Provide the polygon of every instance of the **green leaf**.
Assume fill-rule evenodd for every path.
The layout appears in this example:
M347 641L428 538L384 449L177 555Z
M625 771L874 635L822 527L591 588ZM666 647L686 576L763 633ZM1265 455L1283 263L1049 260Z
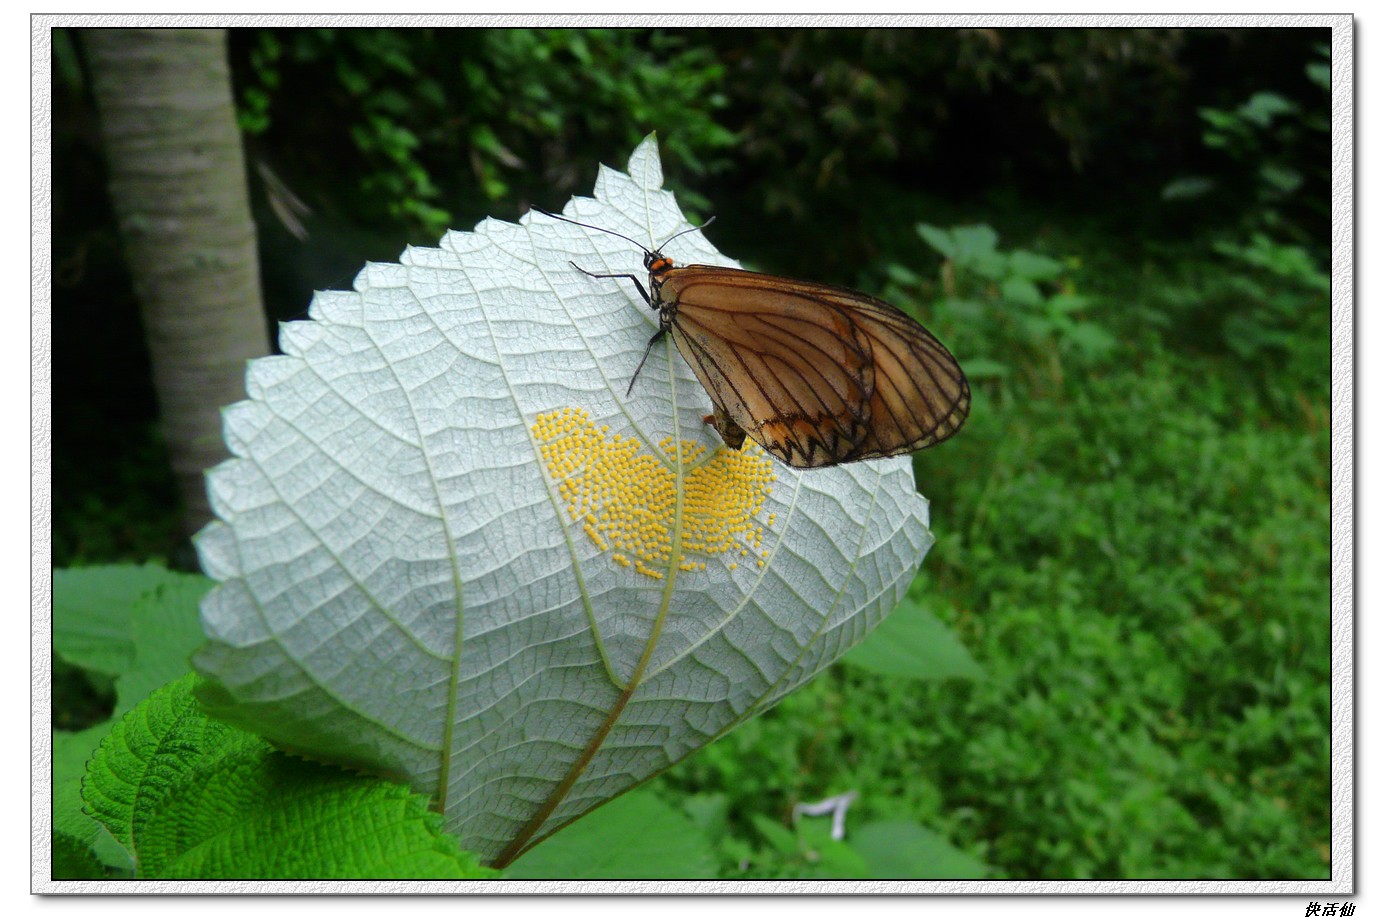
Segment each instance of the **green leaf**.
M761 815L755 815L751 820L754 827L775 850L782 854L790 856L799 854L800 849L800 842L798 836L791 830L780 823Z
M886 273L890 280L902 286L910 287L918 285L921 280L918 274L907 267L894 263L886 265Z
M1262 179L1269 185L1273 187L1281 194L1290 194L1299 188L1304 180L1298 171L1286 166L1270 163L1262 164L1259 172Z
M135 602L146 592L165 582L172 572L158 565L117 565L54 570L53 590L53 650L69 663L107 676L118 676L133 662L134 648L131 638L131 612Z
M54 829L65 832L89 843L95 832L94 822L81 812L81 779L86 770L86 763L111 727L112 721L77 732L54 730L52 740L53 765Z
M721 792L702 792L688 795L682 801L681 808L702 832L709 842L717 842L725 835L727 826L730 804L727 795Z
M1175 179L1166 184L1161 191L1161 198L1166 201L1187 200L1201 197L1211 192L1216 186L1215 180L1201 176L1192 176Z
M119 869L132 868L130 856L97 821L83 811L82 780L89 760L115 722L108 721L78 732L54 731L52 740L53 760L52 803L52 819L54 834L69 837L84 848L92 850L101 864Z
M188 672L190 655L206 640L200 625L198 603L216 584L205 576L169 572L162 583L144 594L131 609L131 628L135 654L130 667L117 678L115 686L117 694L116 712L117 716L135 705L151 692Z
M1275 117L1297 111L1296 104L1277 94L1269 92L1260 92L1251 97L1238 111L1244 118L1261 127L1268 127Z
M1307 75L1310 80L1324 90L1330 90L1331 76L1331 66L1326 63L1314 62L1307 65L1305 70Z
M241 747L268 750L268 745L256 737L205 717L192 696L196 676L189 674L142 702L122 717L100 743L82 783L82 795L88 814L105 827L131 856L138 856L138 838L149 816L198 763L226 748Z
M1014 250L1009 257L1009 270L1014 276L1033 281L1050 281L1060 277L1064 265L1059 261L1044 255L1022 250Z
M867 864L854 848L845 842L833 840L831 836L832 822L830 818L799 818L792 830L775 820L759 815L751 817L752 825L776 855L755 870L761 875L772 875L777 878L808 879L862 879L868 877Z
M129 708L151 690L187 672L189 654L205 640L199 624L198 602L215 584L204 576L177 573L156 565L133 566L123 565L54 571L54 648L66 661L117 679L116 716Z
M1004 257L996 252L999 238L997 232L987 225L956 226L951 232L955 247L955 258L958 263L975 268L979 271L985 268L1004 265Z
M987 378L1003 378L1012 373L1009 365L993 360L985 358L969 358L966 363L966 373L968 378L974 380L981 380Z
M1007 301L1026 307L1034 307L1043 303L1043 297L1042 293L1035 284L1027 279L1013 277L1004 280L1001 285L1001 295Z
M155 692L116 724L93 758L82 790L88 810L137 858L137 877L209 879L457 878L494 877L441 831L441 817L429 810L427 800L400 784L371 779L274 752L263 740L204 715L191 692L197 679L191 674Z
M1047 300L1046 306L1050 315L1055 316L1073 314L1087 309L1091 304L1090 299L1083 295L1071 293L1057 293Z
M82 661L116 677L116 719L121 716L158 686L187 673L189 654L204 640L199 623L197 601L213 584L203 576L180 574L152 565L84 568L55 573L55 637L59 612L67 623L64 633ZM77 732L55 731L53 735L53 827L94 851L103 866L129 867L128 845L119 845L95 820L82 811L81 781L88 761L114 724L114 720Z
M499 877L457 846L455 838L441 832L442 817L429 810L427 798L411 792L406 785L368 779L275 752L260 751L229 754L216 764L200 764L149 818L141 837L142 877L213 879L471 879Z
M933 540L908 456L811 470L784 468L753 445L734 453L704 421L712 402L670 339L656 346L630 389L657 320L629 280L593 278L583 272L638 272L645 256L635 243L535 213L515 225L488 219L470 233L449 233L438 248L410 248L397 264L369 264L349 292L319 292L306 320L281 327L282 356L253 361L247 373L249 398L223 412L231 459L208 473L209 494L219 518L196 538L205 572L222 582L201 604L209 642L193 659L209 683L198 691L210 711L298 753L399 778L441 801L448 830L487 861L503 861L771 705L828 665L890 612ZM666 189L655 143L649 138L631 154L628 174L602 167L593 196L569 204L570 217L653 247L690 226ZM699 233L686 233L668 245L678 262L734 265Z
M989 314L989 308L986 303L975 299L949 297L938 302L936 310L941 314L947 315L960 322L974 322L982 320ZM970 365L967 370L970 374Z
M636 790L613 801L562 830L521 856L505 870L505 877L521 879L697 879L714 877L717 867L710 844L696 823L652 794Z
M870 877L881 879L943 880L976 879L987 877L988 868L983 862L950 844L944 837L911 821L874 821L848 833L847 840L864 860Z
M957 255L958 247L949 231L924 223L918 223L915 230L926 243L946 258L953 259Z
M51 877L55 880L107 880L115 877L115 873L100 861L91 847L84 841L67 833L55 830L53 835L51 861Z
M807 864L801 873L812 879L857 880L871 877L868 863L849 842L831 839L832 821L827 818L798 818L795 833L799 841L798 853Z
M1223 131L1229 130L1237 125L1237 119L1235 115L1227 111L1209 107L1198 108L1199 115L1211 128Z
M1080 322L1073 325L1064 332L1064 340L1076 346L1091 358L1098 358L1110 352L1117 344L1115 336L1098 324L1091 322Z
M983 671L948 627L913 600L905 600L885 622L842 659L849 665L883 675L902 678L931 680L955 677L978 679L984 676Z

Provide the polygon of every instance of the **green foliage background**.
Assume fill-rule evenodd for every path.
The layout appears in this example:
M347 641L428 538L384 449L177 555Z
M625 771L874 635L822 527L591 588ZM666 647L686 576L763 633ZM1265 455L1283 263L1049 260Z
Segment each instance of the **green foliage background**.
M433 244L440 231L589 193L596 161L617 164L642 136L657 129L670 184L693 211L718 215L713 242L757 268L865 287L914 312L957 353L977 389L972 419L958 438L915 459L939 541L911 592L913 605L952 626L981 674L919 683L842 664L778 707L667 773L652 790L710 838L721 877L805 877L859 873L810 822L795 823L793 805L856 790L847 823L889 844L889 822L913 820L972 857L971 874L1018 878L1323 878L1329 876L1329 529L1328 80L1325 30L251 30L231 33L271 319L301 316L314 288L344 287L366 259L393 260L406 243ZM189 561L180 541L132 295L119 258L82 59L69 34L54 39L54 562ZM57 675L55 723L80 728L111 703L110 685L68 665Z

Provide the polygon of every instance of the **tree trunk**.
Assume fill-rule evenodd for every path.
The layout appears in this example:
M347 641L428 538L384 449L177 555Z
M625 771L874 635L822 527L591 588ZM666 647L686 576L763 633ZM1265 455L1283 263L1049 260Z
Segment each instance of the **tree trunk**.
M164 437L183 501L185 527L189 535L211 519L203 478L204 470L227 456L220 433L219 408L245 397L245 361L269 351L259 280L255 233L248 202L244 158L233 106L224 30L110 30L83 31L100 116L113 202L148 341Z

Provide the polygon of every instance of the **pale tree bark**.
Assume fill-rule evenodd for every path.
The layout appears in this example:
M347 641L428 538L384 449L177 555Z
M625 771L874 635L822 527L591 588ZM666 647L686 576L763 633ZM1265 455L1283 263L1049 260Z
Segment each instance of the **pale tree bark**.
M245 360L269 352L262 300L254 228L248 202L244 157L233 106L224 30L111 30L83 31L102 128L112 198L148 341L164 436L183 503L188 535L211 519L203 479L204 470L227 456L220 433L219 408L245 397Z

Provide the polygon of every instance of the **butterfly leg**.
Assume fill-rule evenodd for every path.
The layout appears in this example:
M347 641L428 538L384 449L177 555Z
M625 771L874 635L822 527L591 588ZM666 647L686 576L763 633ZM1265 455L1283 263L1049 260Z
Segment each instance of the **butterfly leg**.
M654 306L651 298L644 286L637 276L630 274L598 274L585 270L570 261L573 268L593 278L604 278L627 279L633 282L642 297L651 308Z
M632 376L630 383L627 389L627 398L633 390L633 386L649 355L653 348L668 332L668 328L661 326L659 330L650 338L641 360Z
M713 425L728 447L733 450L739 450L743 447L747 433L738 425L720 405L714 402L714 413L710 415L704 415L703 423Z

